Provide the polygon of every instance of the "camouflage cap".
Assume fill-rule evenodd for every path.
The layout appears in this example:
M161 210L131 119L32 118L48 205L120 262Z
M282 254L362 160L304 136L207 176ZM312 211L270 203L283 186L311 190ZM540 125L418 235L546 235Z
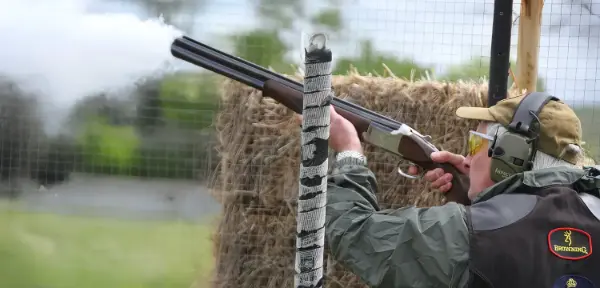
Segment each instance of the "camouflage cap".
M542 109L539 115L541 126L538 148L540 151L573 164L578 164L579 156L564 152L568 144L582 145L582 133L581 122L573 110L567 105L560 101L549 101ZM479 107L461 107L457 109L456 115L461 118L494 122L499 123L507 127L510 123L518 105L523 100L526 95L509 98L500 101L495 105L489 108Z

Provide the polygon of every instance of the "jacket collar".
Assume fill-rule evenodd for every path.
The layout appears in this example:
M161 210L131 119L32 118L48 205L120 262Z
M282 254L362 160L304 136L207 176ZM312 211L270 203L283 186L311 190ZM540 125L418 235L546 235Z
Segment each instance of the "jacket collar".
M533 171L528 171L516 174L499 182L483 191L472 201L472 204L479 202L485 201L497 195L515 193L523 185L530 187L542 187L554 185L569 185L579 192L585 192L600 197L600 168L596 167L586 167L582 169L566 167L556 167L541 169Z

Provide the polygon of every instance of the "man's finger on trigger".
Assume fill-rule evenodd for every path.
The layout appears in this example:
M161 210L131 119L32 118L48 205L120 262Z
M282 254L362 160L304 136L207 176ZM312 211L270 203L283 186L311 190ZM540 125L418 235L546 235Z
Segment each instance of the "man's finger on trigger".
M418 169L414 166L409 166L408 170L408 174L415 175L418 173Z
M444 193L448 192L451 188L452 187L452 183L447 183L443 185L439 188L437 189Z

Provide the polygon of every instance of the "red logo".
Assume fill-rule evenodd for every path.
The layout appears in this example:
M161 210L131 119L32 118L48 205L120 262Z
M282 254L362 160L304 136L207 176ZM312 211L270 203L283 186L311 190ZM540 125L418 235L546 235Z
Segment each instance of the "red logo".
M579 229L564 227L551 230L548 234L548 243L550 251L557 257L568 260L580 260L589 257L592 253L592 239L589 233Z

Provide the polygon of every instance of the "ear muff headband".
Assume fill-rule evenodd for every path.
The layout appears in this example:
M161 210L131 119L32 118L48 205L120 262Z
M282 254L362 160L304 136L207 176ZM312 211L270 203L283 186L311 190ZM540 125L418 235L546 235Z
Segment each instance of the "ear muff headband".
M535 127L539 127L539 120L538 116L544 106L551 101L560 101L560 99L547 93L539 92L534 92L527 95L518 105L509 125L506 127L507 131L496 136L490 149L487 154L492 158L490 175L493 182L498 182L511 176L531 169L533 165L533 161L535 154L538 134L541 127L535 130Z
M518 105L510 123L508 129L525 136L531 136L531 131L530 131L533 121L539 121L539 114L544 106L550 101L560 101L560 99L547 93L539 92L532 92L525 97Z

